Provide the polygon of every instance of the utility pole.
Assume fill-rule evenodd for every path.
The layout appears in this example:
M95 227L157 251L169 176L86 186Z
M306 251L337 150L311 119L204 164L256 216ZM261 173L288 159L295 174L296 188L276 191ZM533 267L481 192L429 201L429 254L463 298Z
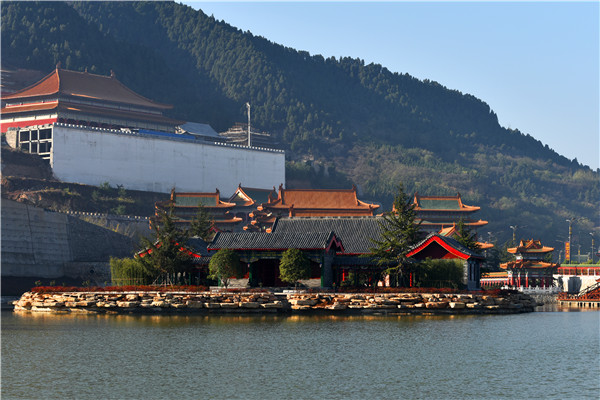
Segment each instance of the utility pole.
M592 238L591 251L591 261L593 265L594 263L594 233L592 232L588 233L590 234Z
M248 147L251 147L251 106L249 102L246 103L246 104L248 116Z
M577 218L572 218L570 219L566 219L566 220L569 224L568 244L568 254L567 252L568 263L571 264L571 250L572 228L573 222L574 224L577 220Z
M516 246L516 231L518 227L518 225L513 225L515 226L510 226L510 227L513 231L512 242L514 247L515 244Z

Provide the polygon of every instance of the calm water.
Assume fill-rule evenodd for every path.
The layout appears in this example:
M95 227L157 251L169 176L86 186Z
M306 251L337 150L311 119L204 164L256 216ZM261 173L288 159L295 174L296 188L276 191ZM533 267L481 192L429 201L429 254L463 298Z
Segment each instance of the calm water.
M502 316L354 316L334 317L310 316L91 316L20 314L2 311L2 399L109 399L230 398L253 399L375 399L379 398L450 399L557 398L598 399L600 392L600 312L547 312Z

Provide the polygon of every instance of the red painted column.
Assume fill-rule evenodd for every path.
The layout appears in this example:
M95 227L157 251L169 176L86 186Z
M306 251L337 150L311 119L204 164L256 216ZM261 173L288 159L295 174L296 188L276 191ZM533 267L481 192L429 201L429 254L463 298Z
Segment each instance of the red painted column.
M528 273L526 273L525 278L525 287L529 287L529 281L528 277L529 279Z

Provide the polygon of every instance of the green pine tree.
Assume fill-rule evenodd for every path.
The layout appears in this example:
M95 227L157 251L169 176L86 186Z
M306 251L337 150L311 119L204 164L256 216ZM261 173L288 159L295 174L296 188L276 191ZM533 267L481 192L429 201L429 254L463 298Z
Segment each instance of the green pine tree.
M398 186L398 193L395 198L393 212L382 215L383 221L379 222L382 229L380 240L372 240L375 246L371 248L369 256L374 257L382 267L387 267L384 272L394 276L401 282L405 284L408 273L412 271L410 261L405 257L411 247L418 243L420 236L420 222L416 222L416 212L414 209L414 205L404 191L402 183Z
M202 203L199 203L198 208L197 215L193 218L189 232L190 236L196 236L201 238L205 241L210 241L213 235L212 229L213 227L213 221L207 209L204 207Z
M159 211L159 215L157 220L153 225L155 236L152 238L142 238L142 248L147 249L143 256L139 257L140 262L145 266L147 270L153 271L156 277L162 277L169 281L176 274L185 272L189 272L191 264L191 255L185 249L186 243L190 237L188 230L181 230L176 228L173 218L173 210L172 207L167 211Z
M456 225L456 229L457 235L456 240L464 246L470 250L477 252L480 250L480 246L477 240L477 236L476 232L471 230L467 225L462 218L461 218Z

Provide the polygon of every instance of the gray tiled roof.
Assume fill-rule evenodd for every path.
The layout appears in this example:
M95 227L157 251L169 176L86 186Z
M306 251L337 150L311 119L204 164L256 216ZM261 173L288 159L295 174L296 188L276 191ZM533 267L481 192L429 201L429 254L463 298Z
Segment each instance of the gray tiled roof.
M235 249L286 249L290 248L305 249L325 249L330 242L333 232L329 231L315 231L309 233L287 232L272 233L260 232L221 232L217 234L212 243L208 245L209 250L226 248Z
M301 232L307 234L314 232L333 231L344 247L345 253L354 254L362 254L369 253L371 248L375 246L370 239L378 240L381 236L381 229L379 221L385 221L380 217L303 217L299 218L279 218L275 223L273 227L273 233Z

